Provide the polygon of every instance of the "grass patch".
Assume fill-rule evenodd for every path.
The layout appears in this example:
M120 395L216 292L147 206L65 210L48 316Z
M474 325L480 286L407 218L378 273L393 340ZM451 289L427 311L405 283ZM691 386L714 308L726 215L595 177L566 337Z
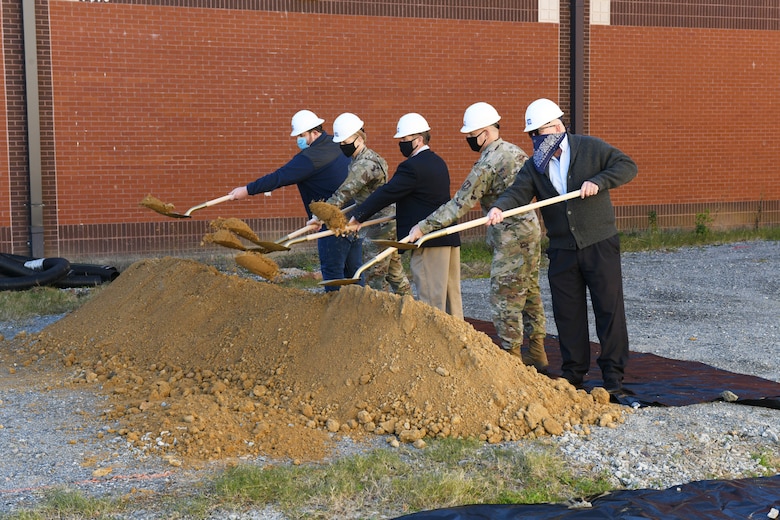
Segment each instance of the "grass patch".
M32 316L61 314L76 309L95 294L100 288L80 289L59 289L51 287L37 287L22 291L0 291L0 320L17 320Z
M690 247L760 240L775 241L780 240L780 227L770 227L755 229L738 229L719 231L700 227L692 231L671 230L663 231L652 230L621 232L621 251L626 252L635 252L657 250L674 250L684 247Z
M292 252L287 252L275 254L270 257L282 268L296 268L308 272L318 271L320 267L318 255L316 248L307 248L309 249Z
M113 514L125 511L126 505L125 501L102 498L94 498L86 496L81 492L64 488L55 488L45 492L43 500L33 509L16 512L5 517L11 520L41 520L66 518L71 519L108 518Z
M777 474L780 470L780 454L773 452L768 449L761 450L762 451L752 454L752 458L763 468L763 476L769 476Z
M461 247L461 274L462 278L486 278L490 276L490 271L492 260L492 251L484 239L473 239L475 240L463 241Z
M229 469L214 481L214 492L219 502L248 507L273 506L293 518L326 518L349 517L361 511L381 511L385 514L401 514L406 512L451 507L462 504L520 504L564 501L583 498L605 492L611 488L605 475L590 477L575 476L567 468L561 457L550 448L537 445L531 448L487 446L476 440L441 439L432 441L423 451L407 447L396 449L378 449L368 453L343 458L326 465L276 466L265 468L243 465Z

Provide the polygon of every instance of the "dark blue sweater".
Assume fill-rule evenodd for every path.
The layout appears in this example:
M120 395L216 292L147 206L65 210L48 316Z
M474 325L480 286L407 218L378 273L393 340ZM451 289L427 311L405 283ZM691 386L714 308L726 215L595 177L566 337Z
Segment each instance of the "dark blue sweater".
M254 195L275 190L281 187L296 184L308 215L312 216L309 206L311 202L325 200L329 198L340 186L346 178L350 160L342 153L338 144L333 142L331 136L323 132L309 147L299 152L286 164L275 171L257 179L246 186L249 194Z

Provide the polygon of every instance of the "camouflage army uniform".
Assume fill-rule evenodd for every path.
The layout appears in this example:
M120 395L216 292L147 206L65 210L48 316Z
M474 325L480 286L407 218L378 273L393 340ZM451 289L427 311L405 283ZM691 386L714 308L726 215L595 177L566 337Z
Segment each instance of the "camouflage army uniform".
M541 231L536 213L532 211L506 218L501 224L488 227L486 234L487 242L493 251L491 270L491 303L494 323L503 348L521 356L525 363L543 369L547 364L543 343L546 333L546 323L539 285L539 269L541 253ZM493 203L505 189L511 185L520 169L528 157L517 145L498 139L487 146L458 191L451 200L418 224L424 234L453 224L478 202L486 215ZM521 349L524 331L529 338L529 350Z
M351 161L346 179L342 184L326 202L341 208L352 199L359 204L363 202L379 187L387 182L388 165L382 157L371 149L364 147ZM369 287L379 290L392 290L397 294L402 295L410 293L411 285L404 271L400 255L396 252L386 259L369 268L366 274L366 280ZM362 238L397 240L395 220L359 230ZM364 258L373 258L381 251L370 239L363 242ZM373 215L371 219L395 215L395 205L390 205Z

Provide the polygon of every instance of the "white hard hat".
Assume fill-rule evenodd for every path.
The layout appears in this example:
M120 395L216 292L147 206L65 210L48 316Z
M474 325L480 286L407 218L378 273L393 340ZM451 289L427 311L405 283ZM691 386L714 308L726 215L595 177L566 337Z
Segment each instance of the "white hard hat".
M541 98L531 103L527 108L525 115L526 126L523 132L529 132L537 129L552 121L561 117L563 113L556 103L546 98Z
M359 117L351 113L343 113L336 118L333 123L333 130L334 134L333 141L340 144L342 142L363 128L364 123Z
M483 102L477 102L468 107L464 113L463 126L460 131L462 133L468 133L478 129L485 128L498 122L501 118L495 108L490 104Z
M324 120L320 118L314 113L308 110L301 110L292 117L292 129L291 136L297 136L322 124Z
M417 113L409 113L404 115L398 120L397 131L393 138L400 138L415 134L419 134L430 130L430 127L424 117Z

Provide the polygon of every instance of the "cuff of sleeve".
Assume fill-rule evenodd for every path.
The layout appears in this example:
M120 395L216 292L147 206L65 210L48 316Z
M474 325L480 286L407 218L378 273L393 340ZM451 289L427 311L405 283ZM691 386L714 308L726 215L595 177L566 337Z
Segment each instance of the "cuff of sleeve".
M426 220L422 220L417 224L421 232L424 234L431 233L429 232L433 231L433 226L429 224Z

